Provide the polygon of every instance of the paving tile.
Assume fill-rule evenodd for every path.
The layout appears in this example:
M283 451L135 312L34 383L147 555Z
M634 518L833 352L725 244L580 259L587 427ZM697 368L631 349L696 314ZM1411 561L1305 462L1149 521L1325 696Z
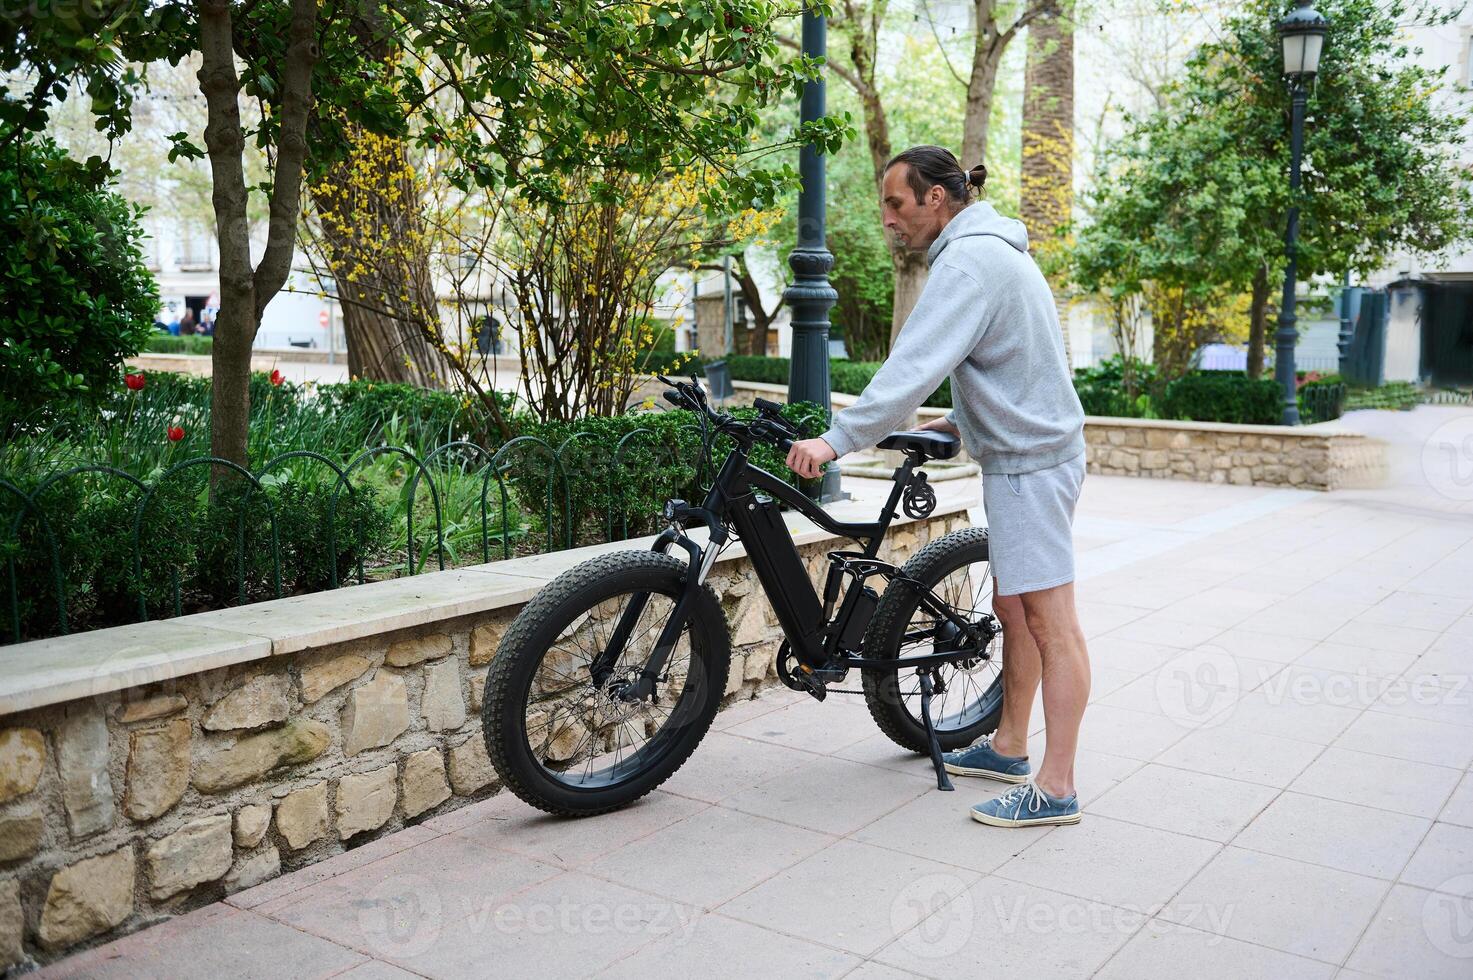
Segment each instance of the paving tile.
M1211 725L1229 732L1242 730L1324 745L1328 745L1360 715L1362 709L1282 697L1272 691L1261 689L1244 694L1211 720Z
M1473 828L1438 822L1433 825L1401 874L1400 882L1432 890L1450 892L1473 900Z
M931 776L933 772L929 756L917 753L900 746L885 734L877 732L834 753L834 757L907 774Z
M1317 644L1295 661L1295 666L1352 674L1365 673L1378 677L1393 678L1400 675L1417 660L1419 653L1403 652L1333 641L1326 641Z
M1400 873L1430 825L1427 819L1358 805L1287 792L1281 795L1233 841L1234 845L1377 878L1393 879Z
M1321 746L1260 733L1219 728L1212 728L1193 732L1159 755L1155 762L1215 775L1284 788L1323 751Z
M1219 845L1201 839L1145 827L1089 813L1078 823L1045 837L993 872L996 876L1113 905L1139 909L1169 900L1219 849Z
M725 729L730 734L811 752L829 754L870 736L876 731L876 725L867 708L860 704L852 704L835 698L822 703L807 699Z
M278 923L253 912L219 904L209 906L149 930L142 931L53 964L39 975L53 978L73 977L153 980L160 977L208 976L248 977L269 980L282 976L327 978L367 960L364 956L340 945Z
M318 883L436 838L439 834L421 825L395 832L296 871L288 873L227 897L225 902L240 908L261 908Z
M984 962L989 976L1087 977L1120 948L1145 917L1139 913L1001 878L986 877L934 912L877 954L876 961L945 980L961 976L977 975L977 965Z
M1153 919L1131 938L1125 945L1095 976L1097 980L1180 980L1188 963L1192 980L1241 980L1248 977L1291 977L1297 980L1327 980L1335 974L1335 966L1159 919Z
M590 874L706 909L713 908L834 842L834 837L717 806L695 817L623 846L584 866Z
M509 851L564 868L578 867L636 839L649 835L709 808L709 804L656 790L631 806L586 821L553 816L537 810L508 795L498 810L477 823L455 832L456 836L487 846Z
M916 925L920 920L966 889L980 877L974 872L850 840L842 840L721 906L720 913L782 932L811 939L866 957Z
M510 896L487 901L468 918L448 923L434 943L418 943L384 957L397 965L429 977L443 978L493 975L511 977L552 976L586 976L611 965L640 948L670 936L689 936L700 913L695 909L570 870Z
M1443 675L1423 672L1418 662L1390 684L1369 707L1370 711L1390 714L1468 728L1473 727L1473 682L1445 684Z
M1466 827L1473 827L1473 772L1463 776L1452 795L1438 816L1439 821Z
M848 834L924 793L936 791L933 779L925 773L914 776L825 756L801 768L783 773L754 787L734 794L719 805L830 834Z
M1314 639L1256 630L1250 620L1248 624L1225 630L1211 639L1212 645L1234 655L1283 663L1292 662L1315 645Z
M1473 603L1463 598L1404 592L1393 592L1357 617L1355 621L1385 625L1412 627L1438 632L1443 631L1454 625Z
M1435 817L1448 800L1461 775L1457 770L1330 747L1290 784L1292 791L1429 818Z
M1295 663L1267 679L1259 688L1273 700L1279 702L1294 701L1307 704L1320 704L1364 710L1373 704L1387 691L1396 687L1396 678L1361 670L1341 670L1302 666Z
M712 724L712 731L722 731L783 707L798 703L798 699L813 700L800 693L777 687L764 691L756 697L739 699L719 712Z
M970 817L970 807L1007 790L1006 784L988 780L953 777L957 791L925 793L853 833L855 840L979 872L992 871L1056 828L1026 828L998 834Z
M1186 728L1196 728L1215 723L1214 719L1235 700L1258 687L1266 680L1284 668L1282 664L1231 655L1207 644L1181 653L1104 698L1099 703L1140 711L1162 714Z
M1473 759L1473 734L1462 727L1396 715L1368 711L1357 719L1333 744L1337 747L1457 768L1466 768Z
M1346 963L1350 968L1381 977L1415 977L1419 980L1467 980L1473 960L1473 936L1467 899L1403 885L1395 885Z
M1145 761L1150 760L1187 735L1189 730L1162 715L1146 713L1099 704L1087 706L1080 728L1079 743L1081 747L1108 754Z
M1163 609L1149 615L1132 621L1104 634L1109 637L1132 640L1183 649L1187 649L1207 642L1223 630L1224 626L1199 621L1187 622L1168 617Z
M1358 619L1343 625L1327 638L1329 642L1363 647L1409 655L1420 655L1437 639L1437 633L1409 626L1373 623Z
M407 950L452 936L455 923L478 913L499 898L560 874L556 867L447 835L320 883L268 907L272 918L308 933L327 938L376 958L394 961Z
M813 754L771 743L737 736L724 732L710 732L700 743L693 754L674 775L661 784L662 791L702 801L714 803L774 776L812 762Z
M865 962L853 971L845 975L844 980L908 980L921 975L912 972L883 964L874 960L870 960Z
M1230 840L1272 801L1278 790L1256 784L1147 763L1089 805L1089 814L1116 818L1143 825L1222 842Z
M700 977L704 980L743 980L750 977L834 978L856 975L849 972L862 963L860 957L717 914L705 914L695 920L689 932L677 933L648 944L596 975L601 978L628 978L632 980L648 980L652 977Z
M1228 846L1177 895L1159 916L1170 921L1187 922L1218 934L1329 963L1341 963L1375 913L1389 883L1323 867Z
M1087 642L1091 668L1106 667L1128 673L1135 677L1155 669L1165 662L1179 655L1181 649L1162 644L1129 639L1111 633L1091 638Z
M1081 748L1075 754L1075 790L1081 805L1086 807L1143 765L1142 761ZM1030 738L1030 753L1034 761L1041 764L1045 753L1046 733ZM995 797L1007 788L1003 783L991 783L988 789L982 794L985 799Z
M417 975L378 960L372 960L334 976L334 980L416 980Z
M1076 601L1076 608L1081 626L1087 639L1107 632L1150 613L1150 609L1144 607L1094 601L1081 598Z

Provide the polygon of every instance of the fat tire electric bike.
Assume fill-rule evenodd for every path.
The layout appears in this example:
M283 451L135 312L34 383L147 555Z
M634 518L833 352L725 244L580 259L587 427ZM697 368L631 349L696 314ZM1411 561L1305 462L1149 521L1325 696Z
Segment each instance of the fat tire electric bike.
M680 768L708 731L726 690L732 641L722 602L705 580L722 548L739 539L783 631L776 667L782 684L822 701L854 669L861 674L863 698L882 733L907 750L931 757L939 789L951 790L941 751L963 747L996 730L1002 703L1001 626L991 611L987 529L963 528L932 541L899 568L876 557L898 505L917 520L935 511L936 497L921 466L928 460L953 458L961 448L956 436L932 430L894 432L877 445L904 453L885 506L874 522L838 522L794 486L750 462L752 447L763 442L786 452L801 435L772 401L756 400L757 417L743 420L712 409L700 384L661 377L668 401L705 419L705 451L719 432L734 442L701 505L670 499L661 514L668 525L648 550L620 550L599 555L559 575L527 603L504 634L484 681L483 728L488 754L504 785L529 804L556 815L587 816L619 809L646 795ZM783 501L825 530L863 544L861 551L832 551L821 600L779 511ZM876 577L886 580L882 595L865 582ZM686 531L702 527L707 531L704 542Z

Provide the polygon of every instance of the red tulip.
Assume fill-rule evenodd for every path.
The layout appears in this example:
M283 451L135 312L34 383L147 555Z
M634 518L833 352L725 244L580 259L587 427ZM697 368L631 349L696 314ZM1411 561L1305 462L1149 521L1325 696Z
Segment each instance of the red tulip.
M179 426L169 426L167 430L167 438L172 442L179 442L185 438L185 431L183 427Z
M145 376L142 372L137 373L125 373L125 384L128 389L135 391L142 390L145 386L146 381Z
M275 386L281 385L285 379L283 374L278 369L274 369L270 376L270 383Z

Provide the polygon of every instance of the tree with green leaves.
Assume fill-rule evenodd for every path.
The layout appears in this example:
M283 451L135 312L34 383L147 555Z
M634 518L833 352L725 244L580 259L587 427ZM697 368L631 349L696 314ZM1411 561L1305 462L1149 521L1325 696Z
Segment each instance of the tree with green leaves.
M1216 330L1209 308L1221 311L1232 295L1249 296L1249 374L1262 372L1271 298L1284 270L1284 226L1289 202L1290 104L1275 27L1287 8L1280 0L1248 0L1188 62L1184 74L1163 93L1163 108L1135 121L1126 137L1104 154L1072 259L1075 282L1113 302L1151 290L1197 311L1186 319ZM1473 236L1473 194L1458 156L1469 111L1467 95L1446 89L1442 70L1415 62L1403 31L1405 24L1445 24L1454 16L1419 0L1323 0L1316 6L1331 22L1318 76L1309 91L1297 260L1300 279L1370 274L1397 252L1432 255Z
M186 132L173 135L171 154L209 159L220 256L221 302L213 347L212 452L232 462L246 463L249 355L266 304L283 288L290 271L304 186L347 157L358 129L429 145L453 142L459 183L466 189L514 185L531 198L555 203L564 197L560 176L568 172L659 173L676 166L707 166L718 176L702 194L704 206L730 213L769 202L797 177L791 165L732 167L721 161L773 151L749 141L760 107L769 100L790 99L819 66L808 58L778 63L773 24L788 9L773 0L705 0L657 3L532 0L492 4L439 0L392 4L379 0L323 6L316 0L102 0L60 13L50 5L33 5L8 16L0 29L0 67L31 73L29 90L0 96L0 117L32 130L45 127L47 109L75 83L89 94L100 128L118 136L130 127L132 99L143 78L133 65L198 55L207 120L201 149ZM795 138L833 149L844 139L845 125L830 116L797 131ZM252 194L268 201L267 241L256 260L246 216ZM248 140L270 151L270 181L251 186L242 161ZM585 187L591 201L616 197L620 181L594 178ZM247 129L240 110L245 99L260 106L260 125Z

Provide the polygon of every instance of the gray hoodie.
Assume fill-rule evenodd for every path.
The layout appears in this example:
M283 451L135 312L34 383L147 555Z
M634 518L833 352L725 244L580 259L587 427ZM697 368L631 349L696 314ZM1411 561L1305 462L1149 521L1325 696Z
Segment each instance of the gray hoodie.
M908 419L949 375L954 409L946 417L959 429L963 443L985 473L1020 473L1043 469L1068 460L1084 451L1084 414L1067 365L1056 308L1048 283L1027 252L1027 234L1022 222L1001 216L985 201L962 208L928 249L929 279L888 357L853 406L835 413L831 428L821 436L840 456L872 446Z

